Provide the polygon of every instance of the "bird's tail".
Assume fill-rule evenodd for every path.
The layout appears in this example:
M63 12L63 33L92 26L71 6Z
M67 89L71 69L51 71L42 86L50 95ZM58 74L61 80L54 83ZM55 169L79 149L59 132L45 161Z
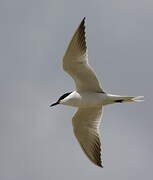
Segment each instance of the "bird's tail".
M140 102L144 101L144 96L122 96L118 97L115 101L116 103L129 102Z
M144 96L137 96L131 99L133 100L131 101L136 102L140 102L144 101Z

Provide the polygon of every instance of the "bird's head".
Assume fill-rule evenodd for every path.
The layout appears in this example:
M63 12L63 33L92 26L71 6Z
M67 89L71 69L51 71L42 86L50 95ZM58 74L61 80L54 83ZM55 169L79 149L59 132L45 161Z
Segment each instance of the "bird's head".
M64 94L56 101L56 102L50 105L50 107L60 104L62 104L63 100L73 92L69 92Z

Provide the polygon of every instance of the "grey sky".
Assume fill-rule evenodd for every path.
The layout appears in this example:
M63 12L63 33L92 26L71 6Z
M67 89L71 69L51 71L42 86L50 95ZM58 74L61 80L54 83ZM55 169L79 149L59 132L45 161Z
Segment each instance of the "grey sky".
M153 120L152 116L153 90L153 20L153 2L149 0L96 0L92 1L72 0L0 0L0 7L0 105L0 180L33 180L86 179L90 180L96 179L141 180L153 178L153 158L152 154L153 150ZM83 153L76 140L73 134L71 123L71 118L75 111L75 108L69 108L62 105L51 109L47 106L53 102L61 95L66 92L74 89L74 83L67 74L62 71L62 57L70 39L74 31L84 16L86 16L86 29L90 63L96 72L105 90L111 93L126 95L144 95L145 99L144 103L132 103L121 105L112 105L104 109L104 113L101 133L104 150L103 158L104 160L104 168L102 169L92 165Z

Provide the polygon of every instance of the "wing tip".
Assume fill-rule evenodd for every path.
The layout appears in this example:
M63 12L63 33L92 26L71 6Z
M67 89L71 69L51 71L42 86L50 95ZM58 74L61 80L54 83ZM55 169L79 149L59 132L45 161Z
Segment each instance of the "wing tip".
M85 23L86 17L84 17L81 22L80 24L84 25Z
M101 158L100 160L96 165L100 167L101 168L105 167L102 165L102 163Z
M96 163L94 164L101 168L105 168L104 167L101 162L100 163Z
M103 167L105 166L101 165L98 167L105 168Z

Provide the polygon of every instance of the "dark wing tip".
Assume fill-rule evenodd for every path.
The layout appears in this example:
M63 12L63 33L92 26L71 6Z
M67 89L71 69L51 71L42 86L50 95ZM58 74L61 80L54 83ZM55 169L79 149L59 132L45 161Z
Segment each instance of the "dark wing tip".
M104 167L102 164L101 159L95 164L98 166L102 168Z
M77 33L78 37L77 35L78 40L77 38L78 42L78 45L81 51L81 55L82 54L86 53L87 47L86 43L85 30L85 17L84 17L80 24L78 28Z
M105 167L102 165L101 158L99 161L95 162L94 161L95 165L96 165L101 168Z
M100 157L99 161L97 161L96 165L99 167L103 168L104 166L102 164L101 157Z
M83 25L84 27L86 17L84 17L81 22L80 25L81 27Z
M86 17L84 17L82 21L85 21Z
M99 165L99 167L103 168L104 166L103 165Z

